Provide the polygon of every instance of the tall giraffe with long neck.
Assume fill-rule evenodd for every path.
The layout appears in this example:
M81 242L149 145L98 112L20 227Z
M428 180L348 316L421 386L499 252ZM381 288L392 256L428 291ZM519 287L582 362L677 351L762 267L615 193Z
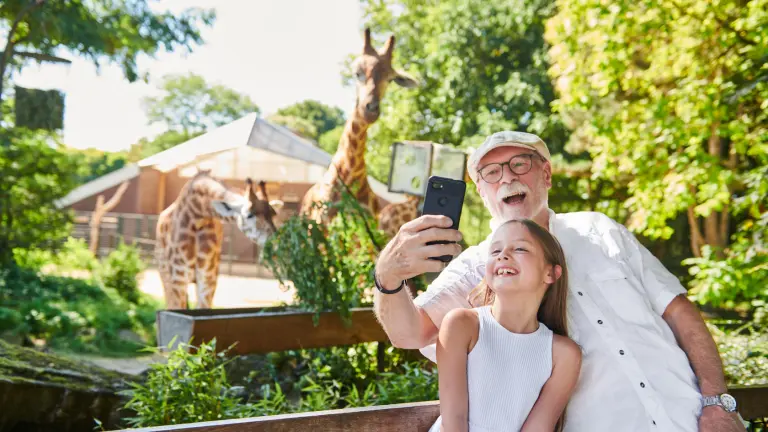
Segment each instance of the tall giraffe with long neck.
M324 176L323 180L312 186L302 201L301 212L316 220L322 219L320 209L313 207L313 203L328 202L337 202L340 198L340 189L347 187L352 191L356 199L369 209L376 219L380 210L378 198L371 189L367 179L365 156L368 129L380 116L380 105L389 83L394 82L403 87L410 88L418 85L417 80L403 72L392 68L392 61L395 39L391 35L380 52L372 47L370 35L370 30L366 28L362 55L355 60L352 67L356 81L356 104L351 116L347 121L336 152L329 167Z
M187 284L195 281L197 288L197 308L211 308L217 283L223 236L222 222L236 222L239 230L261 247L276 229L273 219L283 207L283 202L279 200L268 201L264 182L260 182L258 191L252 181L248 178L245 193L240 195L229 190L221 183L211 177L208 171L201 171L186 183L176 200L160 214L157 225L155 254L158 264L158 268L164 288L167 309L187 309Z

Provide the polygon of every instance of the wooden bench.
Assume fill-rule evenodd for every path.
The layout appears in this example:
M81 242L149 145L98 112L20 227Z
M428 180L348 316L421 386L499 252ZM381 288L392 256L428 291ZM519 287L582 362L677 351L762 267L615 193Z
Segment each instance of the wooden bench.
M299 431L317 431L340 432L344 431L389 432L427 432L439 415L439 403L435 401L424 402L300 413L230 420L205 422L137 429L131 431L157 432L164 431L207 432L276 432ZM728 390L737 399L740 406L739 412L745 420L764 419L768 418L768 385L747 387L733 386Z

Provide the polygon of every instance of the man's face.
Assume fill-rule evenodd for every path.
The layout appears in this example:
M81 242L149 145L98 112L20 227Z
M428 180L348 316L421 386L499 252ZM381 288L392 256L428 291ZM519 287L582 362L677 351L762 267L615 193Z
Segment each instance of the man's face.
M492 216L502 222L517 218L533 218L548 210L548 190L551 186L551 165L532 150L518 147L498 147L486 154L480 161L478 167L486 173L492 169L503 169L502 173L495 173L501 177L496 183L490 183L481 177L477 183L477 189ZM519 155L533 155L530 159L531 167L527 173L519 175L512 172L508 163L510 159ZM524 157L513 159L512 164L524 167L528 160ZM501 167L488 165L494 163L503 163ZM487 175L490 181L497 180L491 175Z

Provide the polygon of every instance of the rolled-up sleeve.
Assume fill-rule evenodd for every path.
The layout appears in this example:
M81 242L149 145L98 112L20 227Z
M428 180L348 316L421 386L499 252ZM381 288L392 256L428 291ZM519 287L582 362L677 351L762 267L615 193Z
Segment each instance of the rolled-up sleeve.
M485 251L487 247L486 241L480 244L469 248L464 251L449 264L429 286L426 291L422 293L414 300L415 304L425 310L435 325L439 329L443 318L451 310L457 308L471 308L467 298L470 292L481 280L485 270Z
M646 247L642 245L628 229L615 221L628 257L629 263L636 275L640 279L655 312L662 315L669 304L676 296L687 293L685 287L680 283L679 279L668 270L664 266Z

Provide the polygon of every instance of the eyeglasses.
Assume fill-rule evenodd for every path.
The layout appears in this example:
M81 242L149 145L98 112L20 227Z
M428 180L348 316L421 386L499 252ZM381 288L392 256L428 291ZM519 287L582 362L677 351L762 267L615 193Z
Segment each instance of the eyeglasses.
M489 163L478 170L479 176L486 182L491 184L499 182L502 179L504 171L504 165L508 165L512 173L519 175L523 175L529 172L533 165L532 160L534 156L542 157L537 153L533 153L529 154L522 154L514 156L507 162L501 163Z

